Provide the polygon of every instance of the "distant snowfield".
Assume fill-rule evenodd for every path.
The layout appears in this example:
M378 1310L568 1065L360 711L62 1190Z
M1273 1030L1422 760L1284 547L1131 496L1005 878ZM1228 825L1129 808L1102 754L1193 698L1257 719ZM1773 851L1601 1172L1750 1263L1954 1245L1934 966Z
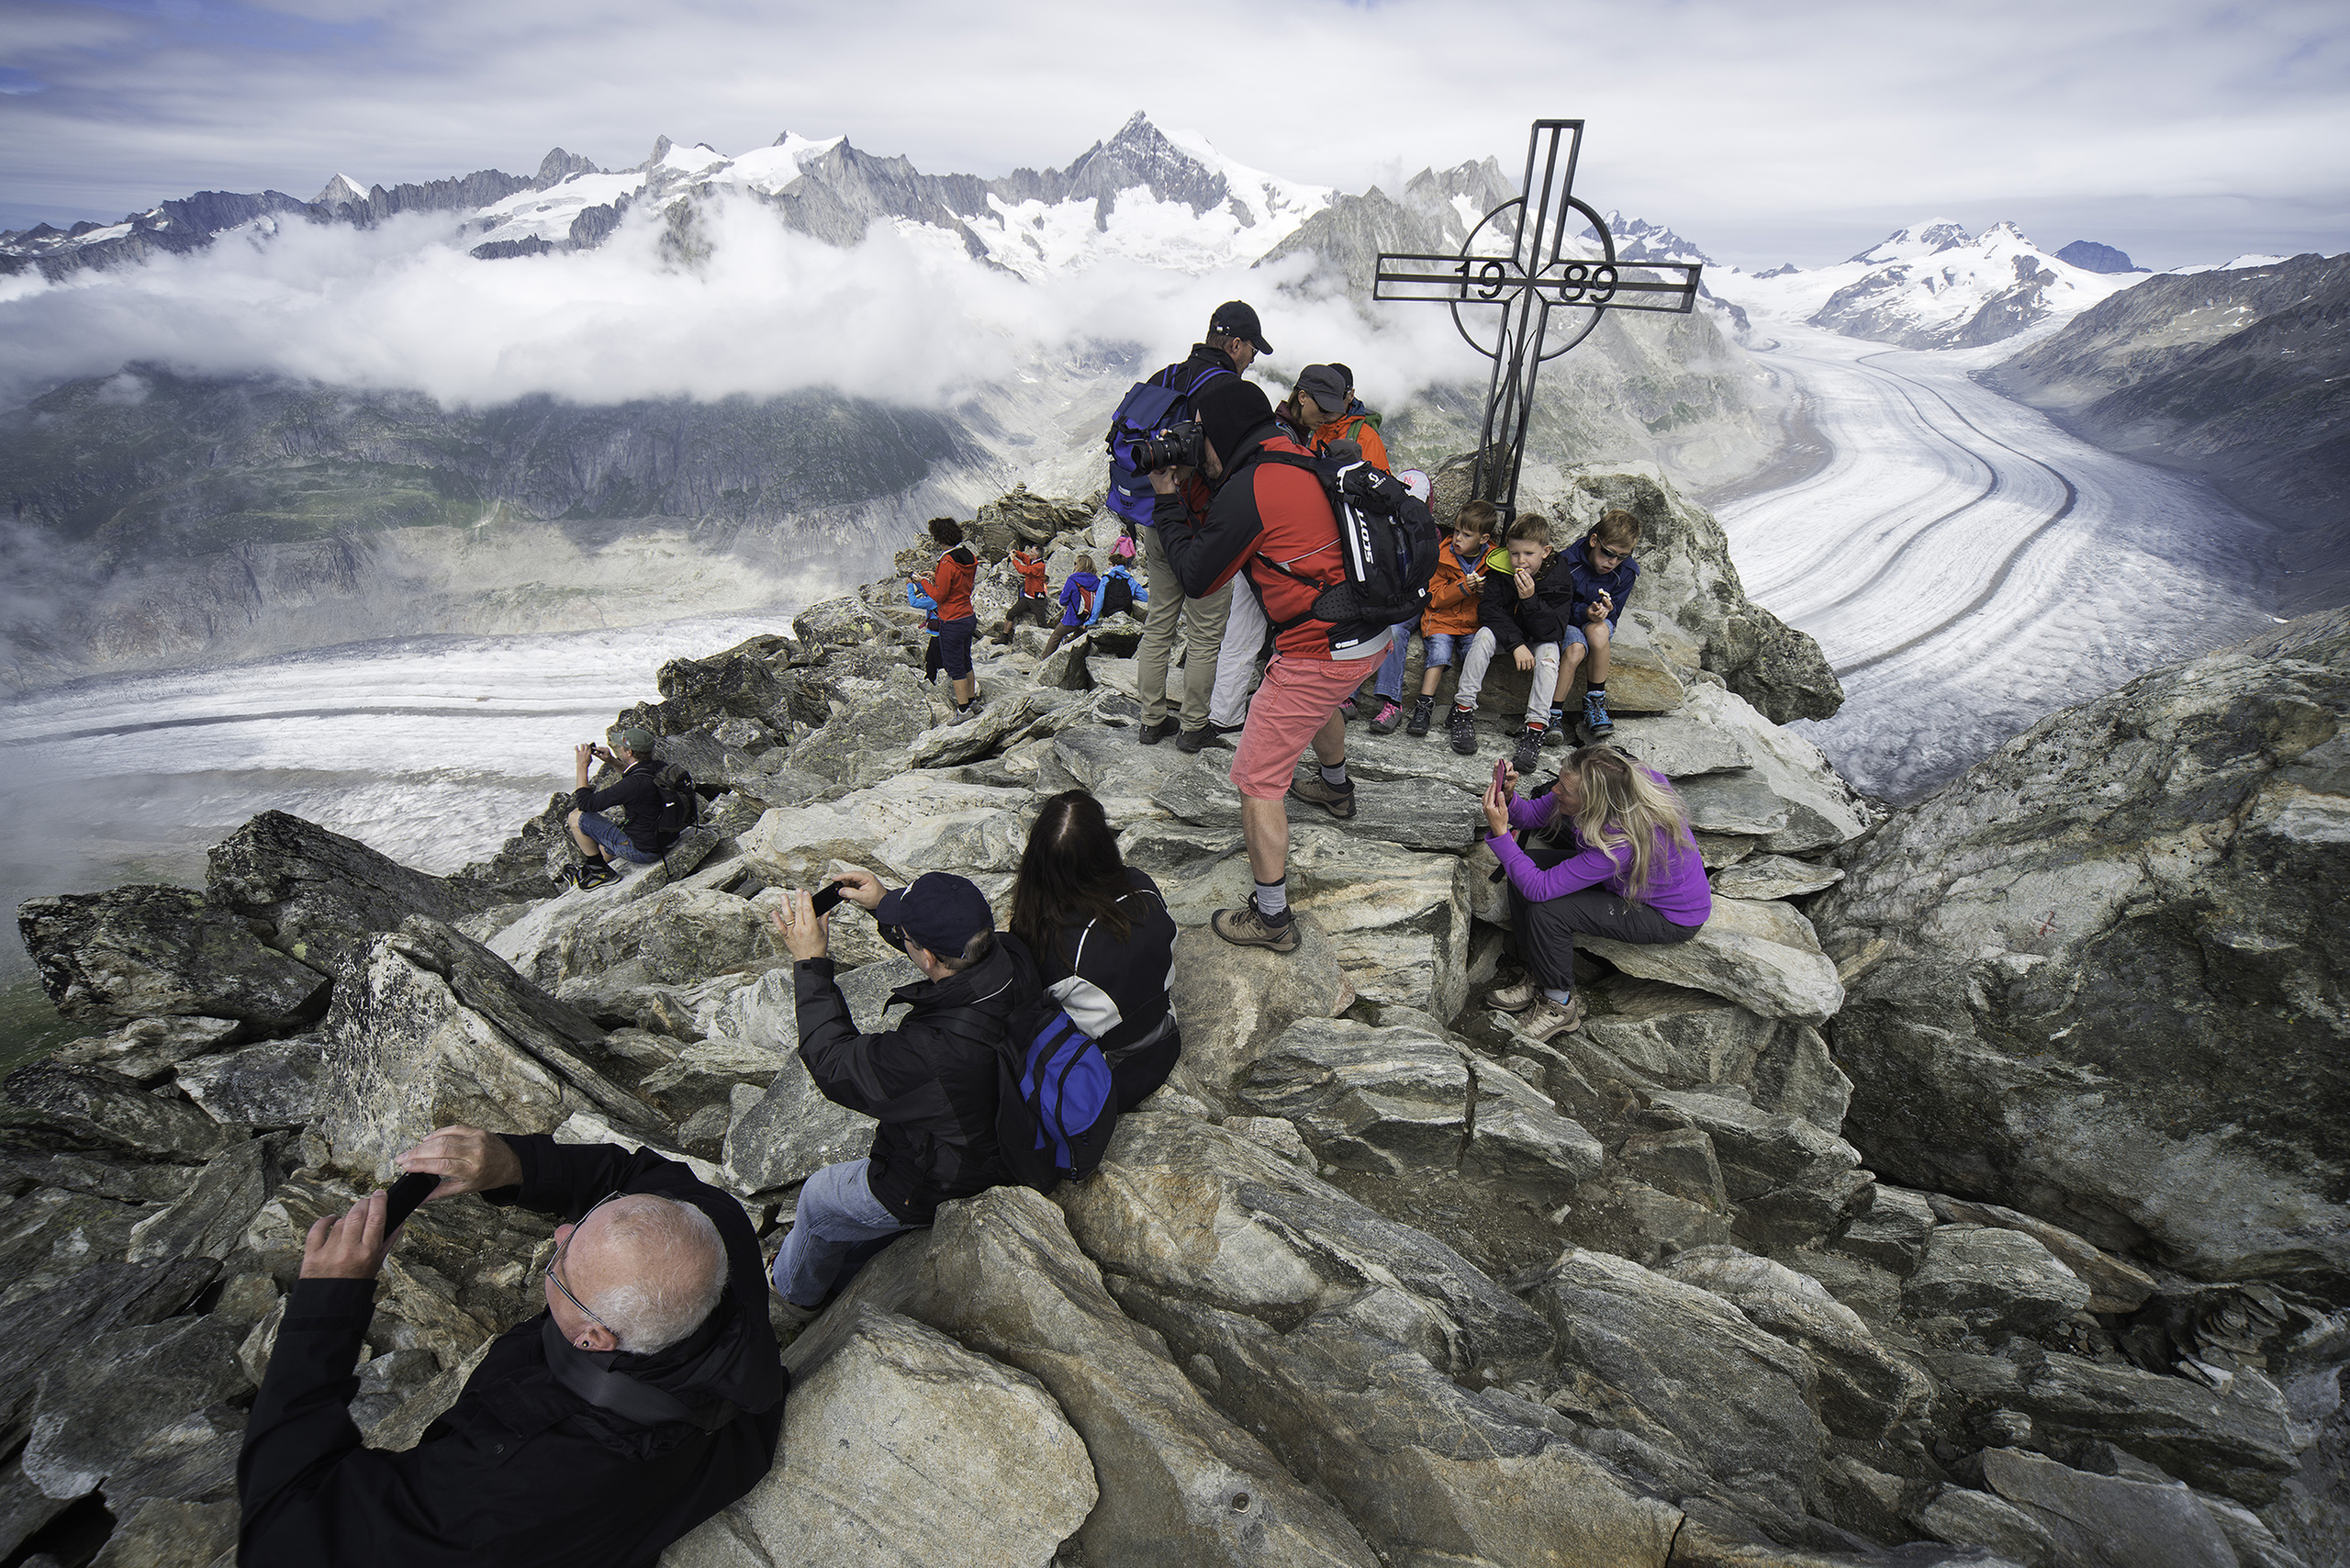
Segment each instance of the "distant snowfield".
M1967 373L2012 353L2025 339L1966 353L1908 353L1804 327L1774 325L1776 345L1757 345L1757 361L1794 383L1833 457L1808 479L1727 504L1718 512L1749 596L1818 640L1845 686L1847 703L1830 721L1799 725L1859 787L1899 802L1922 796L2050 711L2103 694L2145 670L2237 641L2271 624L2261 527L2194 482L2096 449L2067 435L2043 416L1967 380Z

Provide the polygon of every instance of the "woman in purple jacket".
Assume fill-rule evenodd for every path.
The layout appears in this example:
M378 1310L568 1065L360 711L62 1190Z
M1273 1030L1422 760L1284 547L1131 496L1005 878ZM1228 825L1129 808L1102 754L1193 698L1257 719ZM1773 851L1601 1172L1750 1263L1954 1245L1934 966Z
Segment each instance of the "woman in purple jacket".
M1694 937L1711 912L1711 890L1684 807L1664 776L1633 765L1613 747L1595 745L1570 754L1547 800L1515 800L1516 770L1483 798L1492 846L1510 881L1514 931L1528 972L1523 982L1487 992L1491 1005L1521 1015L1516 1031L1538 1040L1580 1027L1585 1010L1572 993L1574 935L1579 933L1639 944L1677 943Z

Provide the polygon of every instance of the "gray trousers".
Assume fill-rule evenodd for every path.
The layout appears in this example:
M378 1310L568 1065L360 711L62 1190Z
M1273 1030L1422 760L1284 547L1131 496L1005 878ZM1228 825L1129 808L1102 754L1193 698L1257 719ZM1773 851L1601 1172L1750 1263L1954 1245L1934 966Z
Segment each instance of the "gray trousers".
M1548 641L1532 646L1534 660L1526 717L1528 722L1546 722L1556 685L1561 655L1561 645ZM1497 640L1490 628L1480 627L1471 643L1461 663L1455 700L1461 706L1474 708L1486 674L1498 651Z
M1233 589L1230 582L1205 598L1186 599L1179 577L1155 528L1139 529L1149 601L1136 660L1136 679L1145 724L1157 724L1166 718L1170 706L1180 707L1180 726L1190 731L1205 726ZM1180 699L1170 703L1168 680L1179 628L1185 650L1183 687Z
M1689 940L1703 927L1675 924L1646 905L1630 902L1604 887L1595 886L1539 902L1528 900L1514 885L1510 889L1513 931L1519 955L1535 981L1547 990L1572 991L1573 985L1574 935L1579 933L1641 945L1673 944Z

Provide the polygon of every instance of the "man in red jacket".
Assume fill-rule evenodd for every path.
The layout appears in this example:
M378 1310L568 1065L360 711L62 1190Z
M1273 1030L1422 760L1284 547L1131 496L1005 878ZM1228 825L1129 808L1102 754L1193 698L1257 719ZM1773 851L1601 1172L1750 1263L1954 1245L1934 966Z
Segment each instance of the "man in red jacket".
M1244 833L1256 888L1248 905L1214 912L1211 925L1225 940L1292 953L1301 941L1287 900L1285 871L1289 835L1284 796L1320 805L1342 821L1355 816L1355 789L1346 771L1345 723L1337 710L1386 649L1392 628L1331 623L1312 614L1319 589L1345 581L1336 520L1314 473L1270 458L1309 455L1277 427L1270 401L1257 386L1235 378L1215 383L1192 400L1205 437L1204 489L1185 474L1154 473L1157 531L1188 595L1209 594L1243 573L1275 632L1275 653L1250 706L1229 776L1241 795ZM1319 766L1316 773L1296 778L1296 761L1310 744Z

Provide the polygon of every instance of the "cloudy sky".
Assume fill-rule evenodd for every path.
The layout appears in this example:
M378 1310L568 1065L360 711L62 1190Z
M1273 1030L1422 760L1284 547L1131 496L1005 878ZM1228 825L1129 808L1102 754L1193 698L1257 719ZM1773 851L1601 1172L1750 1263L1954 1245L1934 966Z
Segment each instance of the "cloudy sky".
M1065 162L1141 107L1164 127L1201 131L1230 157L1285 176L1351 188L1493 152L1515 166L1537 115L1590 120L1582 195L1678 228L1721 260L1749 265L1838 260L1914 218L1948 215L1975 229L2011 217L2045 246L2097 238L2156 268L2259 251L2343 250L2350 241L2350 13L2338 0L1951 0L1943 5L1440 0L1195 0L1154 11L1060 0L1002 6L909 0L886 6L579 0L286 0L275 5L190 0L8 0L0 8L0 227L117 217L200 188L313 194L335 172L386 185L491 167L527 172L556 143L611 167L641 162L657 134L739 152L789 129L909 156L922 170L986 174Z

